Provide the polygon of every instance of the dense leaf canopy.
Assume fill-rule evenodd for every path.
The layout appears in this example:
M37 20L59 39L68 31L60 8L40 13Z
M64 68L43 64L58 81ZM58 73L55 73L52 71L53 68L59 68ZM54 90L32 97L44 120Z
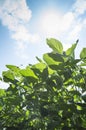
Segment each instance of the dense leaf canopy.
M86 48L83 48L80 54L80 58L76 59L74 54L77 43L74 43L70 48L65 51L63 50L63 46L61 42L55 39L51 38L52 39L47 39L47 43L52 50L52 52L44 54L42 60L37 57L39 63L35 64L26 66L27 67L23 69L19 67L12 65L7 65L5 66L9 69L8 70L3 72L2 76L1 80L9 84L9 87L6 89L0 89L0 130L54 130L86 130Z

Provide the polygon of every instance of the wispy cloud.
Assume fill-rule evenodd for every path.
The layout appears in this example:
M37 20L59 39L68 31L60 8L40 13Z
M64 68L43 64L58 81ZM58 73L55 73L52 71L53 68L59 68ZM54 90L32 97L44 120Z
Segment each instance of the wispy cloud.
M11 33L11 37L16 41L17 41L15 45L16 45L15 50L16 54L21 57L25 59L27 59L27 56L26 49L28 45L28 43L36 43L40 40L40 36L39 35L30 33L30 31L28 27L30 21L32 16L32 12L29 8L26 2L26 0L1 0L0 3L0 18L2 22L2 24L8 28ZM75 0L75 2L71 7L68 12L64 13L64 14L59 16L58 12L52 16L53 18L54 16L55 20L50 18L52 17L51 16L52 14L48 12L49 18L51 19L47 19L46 12L46 10L44 15L44 17L42 13L41 15L41 11L40 12L41 16L40 19L37 16L38 21L37 21L39 25L38 24L39 29L37 28L36 32L43 34L41 36L47 35L44 37L50 37L54 36L58 38L66 37L66 40L71 41L73 38L73 40L77 40L81 32L86 25L86 18L84 17L83 17L86 11L86 0ZM35 20L34 23L35 24L37 24ZM48 30L46 30L47 27L48 26ZM52 23L53 21L54 25ZM42 25L41 23L42 20ZM41 21L39 20L41 19ZM46 26L44 25L48 25ZM50 27L51 25L51 29ZM45 30L44 28L45 27ZM45 32L42 32L43 31Z
M65 37L66 42L67 41L71 41L72 39L75 40L80 37L80 33L81 33L86 24L86 18L84 17L86 10L86 0L75 0L75 2L68 11L69 12L63 13L65 14L60 14L60 17L58 14L58 11L59 13L58 9L56 10L57 12L54 13L56 13L55 17L51 17L49 20L46 20L46 18L48 19L49 15L51 15L51 9L50 12L48 10L48 14L50 14L46 16L48 17L45 17L47 13L46 14L47 10L43 15L42 14L39 21L41 21L40 28L40 30L43 30L46 36L49 37L54 36L60 38L62 38L62 36ZM43 25L44 25L45 29L45 30L42 29ZM44 20L44 24L43 23ZM50 23L51 21L51 25ZM50 29L51 27L51 31ZM47 30L48 28L48 32Z
M75 5L74 3L73 9L75 13L75 14L80 15L84 14L86 10L86 0L76 0Z
M39 40L39 36L36 34L32 34L30 33L28 28L27 27L30 20L32 16L32 13L28 6L27 7L26 0L4 0L0 2L0 18L2 22L2 23L4 26L8 26L7 27L11 33L11 37L15 40L17 41L16 47L17 49L16 48L16 53L23 58L25 58L26 54L25 53L25 49L27 45L26 43L35 42L38 40Z
M80 37L80 34L83 29L84 28L86 23L85 24L86 18L84 17L86 10L86 0L76 0L76 1L73 6L71 10L71 11L74 16L74 20L72 22L72 26L70 26L69 37L69 39L77 38Z

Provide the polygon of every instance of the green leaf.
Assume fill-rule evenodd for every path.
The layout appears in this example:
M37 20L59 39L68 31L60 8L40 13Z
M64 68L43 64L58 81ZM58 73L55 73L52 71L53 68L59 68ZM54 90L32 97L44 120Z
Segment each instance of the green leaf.
M61 42L53 38L49 39L47 39L47 44L48 44L51 49L52 47L52 50L58 53L62 54L63 52L63 47Z
M14 76L12 72L10 71L5 71L1 74L3 75L4 81L8 81L6 80L10 81L10 80L14 81Z
M48 77L48 68L47 67L43 70L42 77L43 81L45 81Z
M64 62L64 61L61 55L57 53L53 54L55 53L46 53L55 61L60 62Z
M19 77L20 75L20 68L16 66L12 65L6 65L7 68L11 70L16 77Z
M42 62L38 63L32 66L32 68L34 68L40 70L41 72L45 69L43 68L46 68L46 64Z
M62 69L60 70L64 69L62 68L64 65L64 61L60 54L47 53L43 55L43 57L44 61L48 64L51 69L56 70L60 68Z
M20 72L23 76L28 77L32 77L36 79L37 79L37 77L34 73L33 70L30 69L29 66L25 69L21 69Z
M57 85L57 89L61 89L63 84L62 78L57 76L56 81Z
M49 65L53 65L51 64L57 65L57 62L54 61L48 54L49 53L47 53L43 55L43 58L45 62Z
M30 114L29 110L26 110L25 117L26 115L26 119L30 118L29 117L29 112Z
M4 89L0 89L0 97L2 97L6 95L6 93Z
M70 48L66 50L66 55L74 57L74 51L77 45L77 43L76 43L74 44L70 47Z
M15 71L19 70L19 67L12 65L7 65L5 66L11 70Z
M86 58L86 48L83 48L80 54L80 58L82 59Z

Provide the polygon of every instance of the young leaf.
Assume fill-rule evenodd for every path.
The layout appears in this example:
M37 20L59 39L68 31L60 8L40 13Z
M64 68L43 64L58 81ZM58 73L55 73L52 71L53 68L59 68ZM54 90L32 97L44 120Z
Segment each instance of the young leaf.
M86 58L86 48L83 48L80 54L80 58L82 59Z
M74 51L77 45L77 43L73 44L68 50L67 48L66 55L74 57Z
M58 53L62 54L63 52L63 47L61 42L55 39L51 38L52 39L47 39L47 44L48 44L51 49L52 47L52 50Z

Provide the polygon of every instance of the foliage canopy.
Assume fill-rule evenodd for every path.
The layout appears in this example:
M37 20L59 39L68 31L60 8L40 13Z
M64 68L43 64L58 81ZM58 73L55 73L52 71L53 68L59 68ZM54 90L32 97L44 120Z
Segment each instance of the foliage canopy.
M63 46L61 42L55 39L51 38L52 39L47 39L47 44L52 50L52 52L47 53L43 55L43 60L42 60L37 57L39 63L35 64L26 66L26 68L22 69L20 67L12 65L7 65L5 66L9 69L8 70L3 72L2 74L2 78L0 78L0 79L9 84L9 86L6 90L4 89L0 89L0 130L4 130L4 128L7 130L86 130L86 48L83 48L80 54L80 58L78 59L75 58L75 49L77 45L77 42L70 47L70 48L65 51L63 50Z

